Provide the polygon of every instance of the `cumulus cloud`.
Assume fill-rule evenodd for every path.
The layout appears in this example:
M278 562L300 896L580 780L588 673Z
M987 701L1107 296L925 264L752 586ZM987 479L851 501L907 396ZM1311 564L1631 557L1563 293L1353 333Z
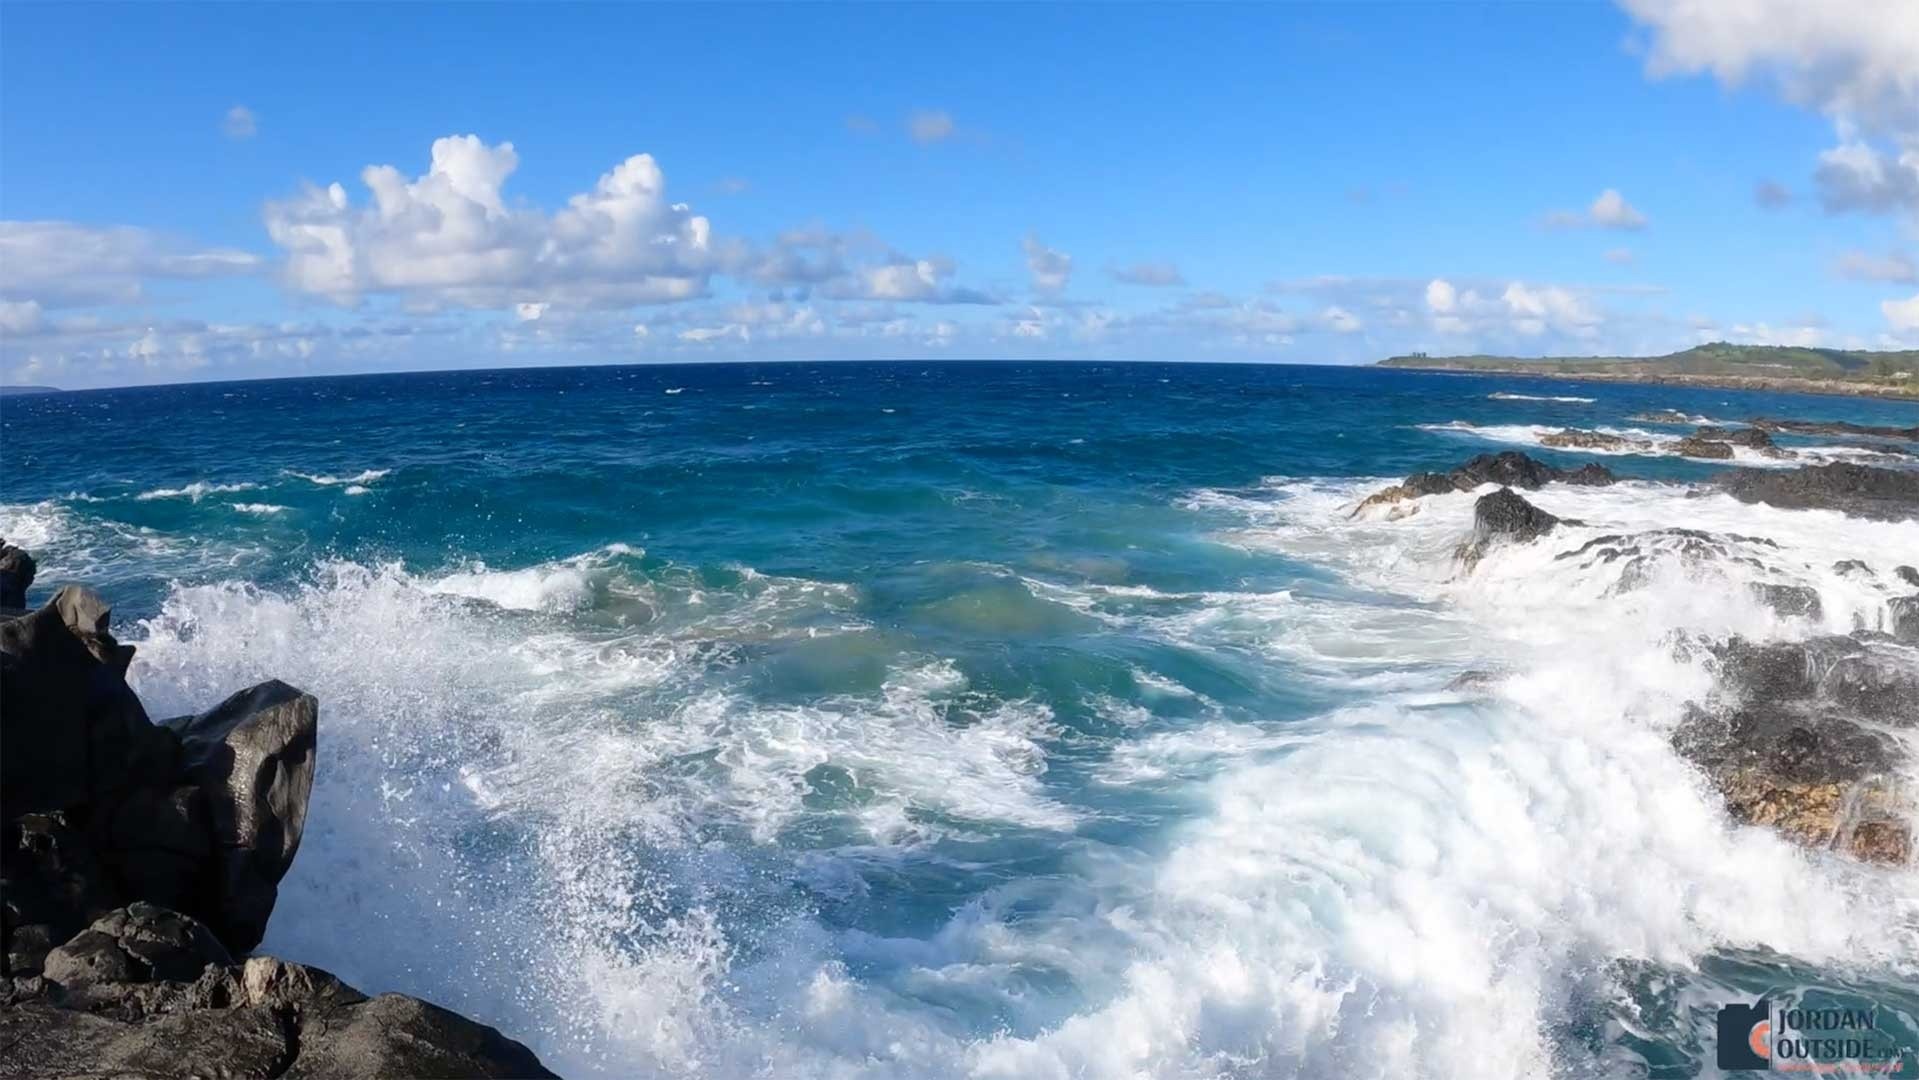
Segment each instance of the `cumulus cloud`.
M1882 302L1880 306L1883 315L1895 330L1904 331L1919 330L1919 293L1902 300L1887 300Z
M1495 296L1472 287L1462 289L1445 279L1434 279L1425 286L1425 302L1432 328L1441 334L1532 338L1550 333L1564 337L1587 340L1597 337L1604 320L1583 293L1560 285L1535 285L1517 281L1510 282Z
M360 175L372 201L356 207L338 182L266 204L268 236L285 252L285 280L293 288L351 305L368 293L394 293L421 304L495 308L526 302L582 306L613 306L674 301L702 295L719 263L708 219L666 199L664 174L650 154L631 155L554 213L509 205L502 188L519 163L511 142L489 146L475 135L436 139L427 173L410 179L392 165L369 165Z
M944 111L928 110L916 110L908 116L906 127L908 135L913 141L922 145L929 145L943 141L953 136L956 126L951 116Z
M1814 177L1822 205L1830 212L1856 211L1882 213L1900 209L1919 210L1919 143L1895 155L1854 138L1821 153Z
M222 123L222 131L229 139L240 140L250 139L257 134L258 124L256 115L244 105L234 105L225 114Z
M56 221L0 221L0 300L32 301L44 308L134 303L144 298L146 282L156 279L198 279L255 273L263 266L260 257L240 250L196 247L148 230L129 226L96 227Z
M913 258L895 254L879 264L853 267L845 273L826 282L820 291L828 298L844 300L900 301L936 304L991 304L999 302L998 298L983 291L957 286L950 281L955 269L953 261L944 257Z
M1709 73L1728 86L1762 81L1774 85L1789 101L1890 134L1919 131L1919 6L1895 0L1680 0L1621 0L1623 7L1652 32L1647 64L1652 74Z
M1656 76L1705 73L1732 87L1758 83L1772 88L1787 100L1819 112L1833 120L1839 143L1822 155L1813 178L1828 211L1919 211L1919 6L1902 0L1735 0L1621 0L1623 7L1649 31L1648 70Z
M1140 262L1129 265L1112 268L1111 275L1115 280L1124 284L1149 287L1174 287L1186 285L1185 279L1175 264L1168 262Z
M1064 252L1047 247L1036 234L1028 233L1022 241L1021 247L1034 290L1043 294L1056 295L1066 288L1072 272L1072 257Z
M1618 190L1609 188L1601 192L1584 211L1556 211L1547 215L1545 222L1549 228L1581 228L1585 227L1627 230L1639 230L1647 224L1646 216L1627 202Z

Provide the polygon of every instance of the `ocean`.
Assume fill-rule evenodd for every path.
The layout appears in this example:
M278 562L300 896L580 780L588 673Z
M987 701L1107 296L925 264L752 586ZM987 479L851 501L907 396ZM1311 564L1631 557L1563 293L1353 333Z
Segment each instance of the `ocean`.
M498 1026L566 1075L620 1077L1685 1077L1713 1074L1714 1011L1762 995L1811 1007L1871 1005L1895 1037L1919 1045L1919 870L1866 865L1733 823L1669 736L1712 673L1672 645L1678 635L1793 637L1877 624L1887 598L1831 565L1919 562L1919 526L1747 505L1696 485L1723 466L1670 453L1683 429L1631 418L1669 408L1706 422L1769 416L1913 425L1914 405L1840 398L1333 367L905 362L571 368L341 377L68 393L0 400L0 534L39 558L36 604L60 581L88 581L114 604L116 633L139 648L130 678L156 718L200 710L246 684L277 676L320 698L320 762L307 833L263 948L373 989L413 992ZM1452 550L1471 527L1472 494L1432 495L1409 517L1349 516L1361 497L1407 475L1503 448L1569 467L1598 459L1634 483L1526 493L1540 507L1581 523L1461 569ZM1765 564L1667 565L1660 587L1621 591L1616 567L1553 558L1595 536L1679 525L1771 541ZM1540 436L1566 426L1642 434L1641 452L1600 456L1540 449ZM1816 617L1782 616L1744 588L1762 574L1819 591ZM1808 460L1889 460L1828 437L1778 437Z

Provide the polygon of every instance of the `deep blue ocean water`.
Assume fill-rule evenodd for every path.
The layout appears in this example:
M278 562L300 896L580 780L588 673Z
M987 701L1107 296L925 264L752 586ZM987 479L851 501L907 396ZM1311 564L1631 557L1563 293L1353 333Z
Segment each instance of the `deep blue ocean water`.
M1562 426L1634 430L1666 442L1686 429L1629 418L1659 408L1731 423L1758 415L1913 425L1914 405L1838 398L1328 367L980 362L609 367L359 376L88 392L0 399L0 533L41 558L36 601L62 580L87 580L111 600L120 636L141 646L133 677L156 716L202 708L254 680L280 676L322 698L322 764L309 831L266 946L373 988L413 991L490 1019L566 1072L629 1075L1383 1076L1696 1075L1710 1070L1711 1009L1741 993L1877 1002L1908 1033L1919 1031L1914 874L1852 865L1730 824L1663 736L1704 676L1668 660L1673 632L1805 635L1734 598L1745 579L1696 573L1648 604L1521 553L1464 578L1449 554L1470 523L1470 496L1444 496L1402 521L1349 518L1359 497L1396 477L1515 447L1566 467L1592 460L1659 485L1540 494L1596 528L1723 527L1778 543L1777 575L1822 589L1828 620L1869 621L1885 597L1822 577L1837 552L1886 563L1919 557L1919 527L1750 508L1693 487L1723 466L1655 452L1597 458L1538 449L1538 433ZM1903 460L1824 437L1780 439L1808 460ZM1462 671L1495 671L1505 688L1487 697L1448 687Z

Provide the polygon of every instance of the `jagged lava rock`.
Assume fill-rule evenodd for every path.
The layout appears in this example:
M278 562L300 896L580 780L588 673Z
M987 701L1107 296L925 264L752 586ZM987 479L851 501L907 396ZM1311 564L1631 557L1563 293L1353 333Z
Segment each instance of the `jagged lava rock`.
M298 851L314 776L317 722L317 700L274 679L234 695L206 713L165 722L180 738L188 778L204 792L213 845L220 859L222 881L215 924L224 940L245 951L260 941L277 895L277 887Z
M1742 502L1761 503L1788 509L1830 509L1857 516L1895 521L1919 516L1919 471L1892 469L1841 462L1793 469L1736 469L1716 476L1717 486Z

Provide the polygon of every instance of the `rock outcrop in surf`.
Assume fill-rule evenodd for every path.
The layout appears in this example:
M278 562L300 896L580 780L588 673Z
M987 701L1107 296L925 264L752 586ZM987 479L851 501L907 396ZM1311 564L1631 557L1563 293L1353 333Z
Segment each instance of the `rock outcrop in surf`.
M313 697L276 680L245 689L204 713L153 724L125 678L134 650L113 639L108 605L89 588L68 585L40 609L0 621L0 817L0 930L5 981L0 987L0 1076L459 1077L550 1076L530 1051L499 1032L417 999L391 993L370 998L317 968L248 953L262 940L283 877L298 852L316 767L318 704ZM20 609L33 576L32 559L18 548L0 546L0 600Z
M1353 512L1353 517L1375 506L1395 504L1427 495L1472 491L1486 483L1496 483L1503 487L1533 490L1554 482L1588 486L1604 486L1616 482L1617 478L1605 467L1591 463L1572 470L1561 469L1516 451L1478 455L1447 473L1414 473L1399 484L1381 490L1361 502Z
M1708 776L1736 821L1770 826L1806 845L1837 850L1870 861L1903 864L1912 858L1911 800L1899 777L1904 756L1896 735L1919 725L1919 673L1901 653L1910 653L1881 633L1860 630L1851 635L1826 635L1802 641L1751 642L1740 638L1703 645L1719 675L1718 689L1707 702L1693 704L1673 736L1674 747Z
M1790 470L1764 469L1736 469L1715 477L1718 486L1739 501L1790 509L1825 509L1867 518L1898 520L1919 515L1919 471L1878 467L1839 462Z

